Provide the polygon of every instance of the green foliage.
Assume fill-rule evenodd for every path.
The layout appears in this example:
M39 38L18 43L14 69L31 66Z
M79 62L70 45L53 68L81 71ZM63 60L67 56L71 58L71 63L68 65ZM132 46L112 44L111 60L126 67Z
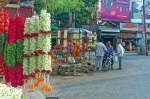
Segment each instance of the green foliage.
M46 3L48 12L50 12L53 17L66 15L66 11L68 13L72 11L75 11L76 17L75 22L76 20L76 27L81 27L81 25L85 24L90 22L90 21L93 17L97 9L97 4L99 0L46 0L47 1ZM46 7L44 7L45 3L44 0L36 0L35 5L34 4L35 8L35 9L38 14L40 14L40 11ZM68 17L60 17L59 19L63 24L64 22L63 26L67 26L68 24ZM74 2L76 1L76 3Z
M81 10L76 12L76 27L81 27L81 25L89 23L90 21L93 17L97 9L97 3L100 1L98 0L83 0L84 4L85 3L84 7L81 7Z
M47 11L51 13L53 17L58 15L59 14L63 12L76 11L80 11L80 8L84 6L84 2L78 0L74 0L76 1L76 5L74 2L75 1L69 0L46 0L46 3L45 0L36 0L34 5L35 7L36 12L39 14L41 13L39 12L43 9L47 8Z

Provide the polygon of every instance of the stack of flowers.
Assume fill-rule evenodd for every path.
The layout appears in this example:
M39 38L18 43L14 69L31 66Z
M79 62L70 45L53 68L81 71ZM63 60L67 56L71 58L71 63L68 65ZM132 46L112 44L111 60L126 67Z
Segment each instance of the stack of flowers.
M0 90L1 88L0 93L0 99L21 99L22 95L22 89L17 89L13 87L9 87L4 84L0 84Z
M23 84L23 79L22 81L23 73L23 67L22 63L23 59L22 57L23 51L22 52L23 48L23 40L22 42L23 37L24 25L25 20L22 18L18 16L18 17L10 19L10 23L9 25L7 38L4 54L4 70L5 78L6 82L10 82L13 87L22 86Z
M3 67L4 63L4 50L5 42L6 38L5 35L8 31L8 23L9 25L8 16L8 12L5 10L0 10L0 75L3 75L4 71L3 69L4 65Z

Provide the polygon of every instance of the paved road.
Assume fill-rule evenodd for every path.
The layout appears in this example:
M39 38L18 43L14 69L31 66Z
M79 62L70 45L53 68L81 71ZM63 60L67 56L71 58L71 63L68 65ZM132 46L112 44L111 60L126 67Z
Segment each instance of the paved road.
M150 56L143 56L132 54L126 54L123 61L123 70L110 70L106 72L95 72L94 75L90 76L85 75L83 76L70 77L64 76L66 77L55 76L51 77L51 83L54 87L53 92L46 95L56 96L56 92L58 97L61 97L58 99L150 99ZM118 67L118 63L113 64L115 65L114 68L117 69Z

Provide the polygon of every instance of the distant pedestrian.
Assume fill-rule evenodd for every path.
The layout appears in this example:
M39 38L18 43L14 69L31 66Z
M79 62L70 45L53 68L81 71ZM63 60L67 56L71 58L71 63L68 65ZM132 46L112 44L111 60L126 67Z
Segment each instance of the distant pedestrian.
M101 38L97 44L96 42L95 49L95 65L93 69L95 72L98 68L99 66L99 71L102 71L102 64L105 51L107 51L107 50L104 44L103 45Z
M107 57L111 55L113 56L114 52L114 50L112 46L111 47L111 42L109 40L106 44L107 52L105 57ZM113 69L113 65L114 61L113 63L113 57L111 60L111 69Z
M116 56L117 54L119 62L119 66L118 70L121 70L122 68L122 58L124 55L125 50L120 43L120 41L118 41L117 44L117 51Z
M125 42L122 42L122 45L125 49Z

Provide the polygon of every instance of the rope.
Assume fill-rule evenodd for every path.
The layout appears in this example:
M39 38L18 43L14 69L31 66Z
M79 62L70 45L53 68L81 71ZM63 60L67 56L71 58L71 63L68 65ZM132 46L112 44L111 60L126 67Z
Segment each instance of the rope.
M16 13L14 17L21 15L20 14L18 6L17 9ZM19 0L18 5L20 5L20 1Z
M45 0L44 7L45 10L47 10L47 0Z

